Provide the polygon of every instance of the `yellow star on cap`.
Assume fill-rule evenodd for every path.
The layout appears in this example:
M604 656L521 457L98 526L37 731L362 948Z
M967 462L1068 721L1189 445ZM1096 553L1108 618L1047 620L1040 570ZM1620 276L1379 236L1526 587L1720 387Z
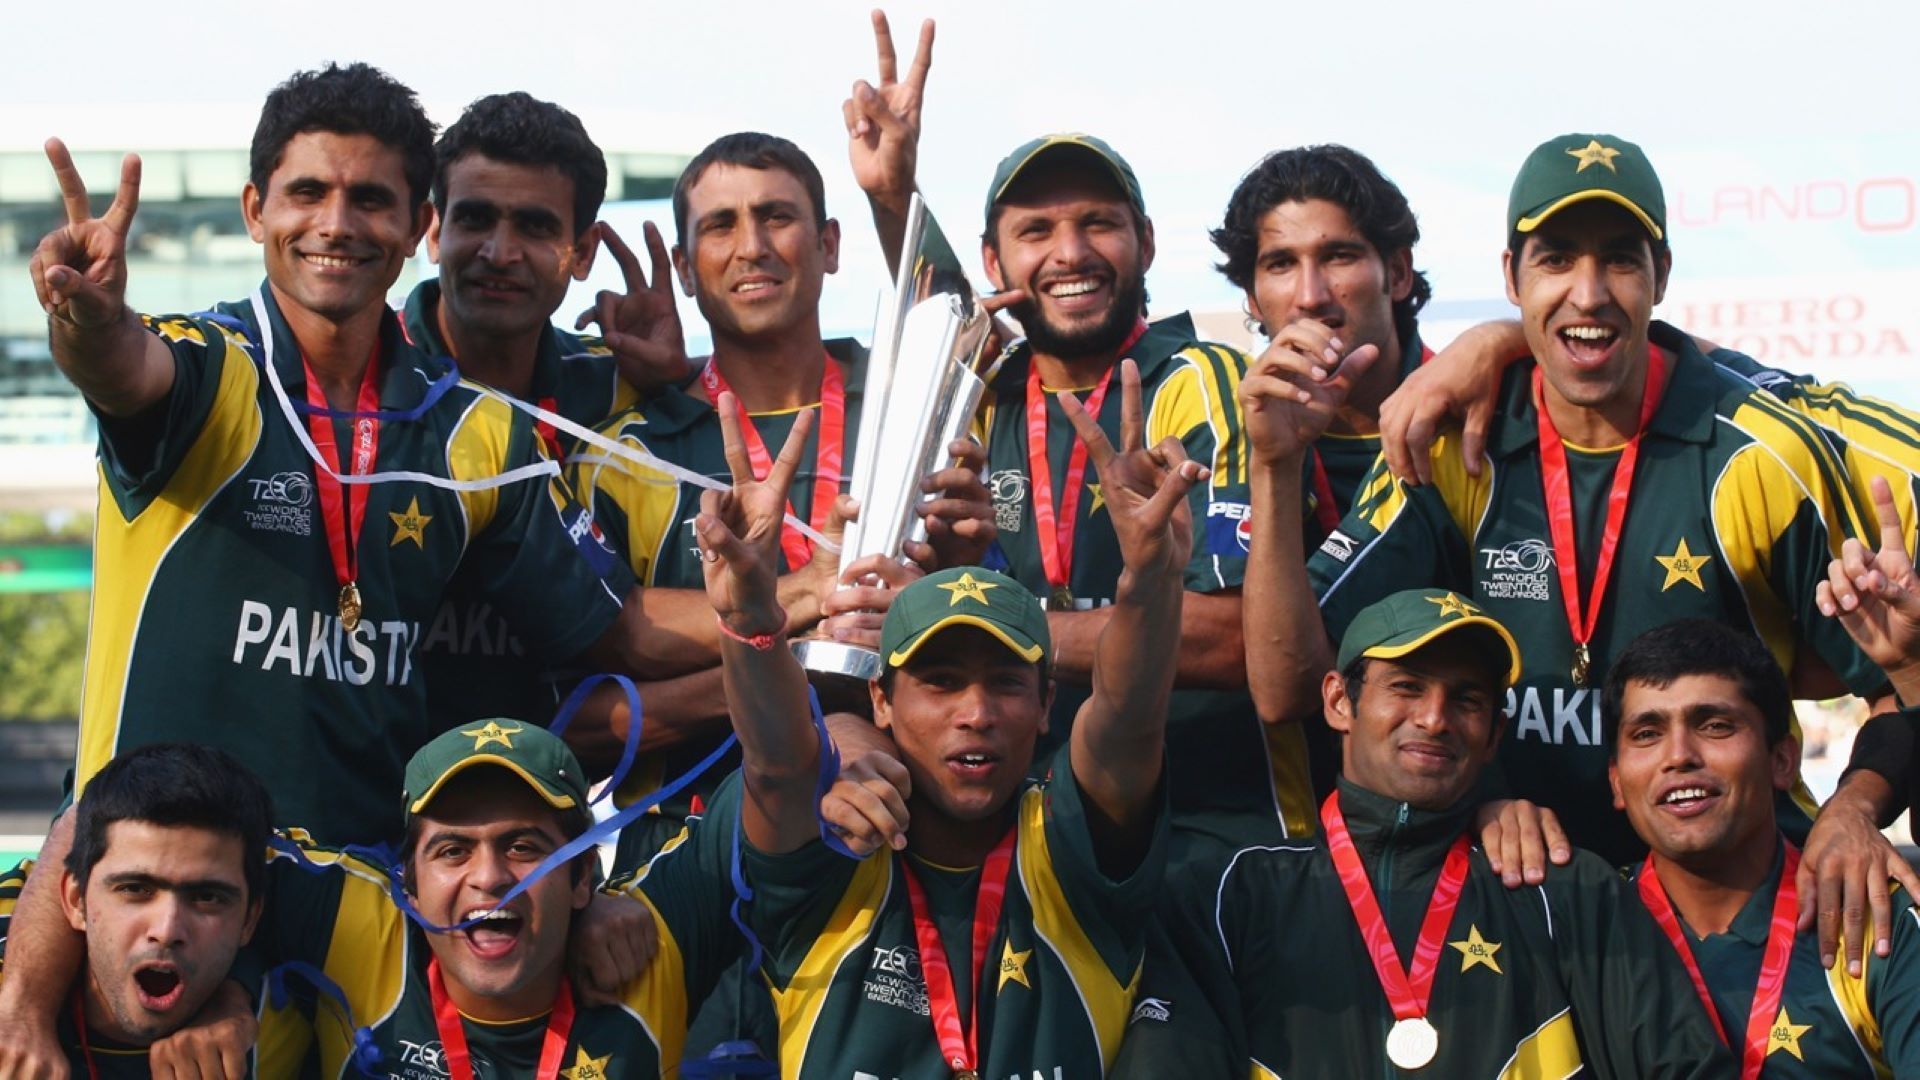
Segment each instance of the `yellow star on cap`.
M508 749L512 749L510 737L519 733L524 729L518 726L510 727L503 727L496 721L490 720L481 728L470 730L462 730L461 735L476 739L472 750L476 752L495 742Z
M1006 941L999 969L999 980L996 993L1002 991L1010 980L1031 990L1032 988L1025 971L1025 967L1032 954L1032 950L1016 951L1011 948L1011 941Z
M1092 501L1089 508L1089 515L1099 510L1104 504L1104 497L1099 483L1090 483L1086 485L1092 496Z
M1611 172L1618 173L1612 159L1620 154L1620 150L1604 146L1595 139L1591 139L1586 147L1565 150L1567 154L1576 158L1579 163L1576 169L1576 174L1584 171L1587 167L1597 164L1604 166Z
M1439 605L1441 617L1477 615L1479 610L1453 593L1448 593L1444 598L1438 598L1426 597L1427 601Z
M1800 1038L1811 1029L1812 1024L1793 1024L1784 1005L1769 1030L1767 1053L1769 1056L1777 1050L1784 1050L1799 1060L1805 1061L1799 1043Z
M610 1076L608 1069L612 1054L596 1058L590 1057L584 1047L578 1047L576 1051L576 1058L572 1068L560 1070L560 1076L570 1080L606 1080Z
M942 583L937 586L949 592L950 596L949 606L955 606L963 599L975 600L985 606L991 606L984 591L1000 587L997 583L979 581L969 572L964 572L959 578L949 583Z
M1710 556L1695 556L1690 550L1686 540L1683 536L1679 541L1675 553L1669 556L1654 556L1656 562L1666 569L1666 576L1661 589L1663 593L1683 580L1704 593L1705 589L1700 571L1710 565Z
M1485 941L1475 925L1470 924L1468 939L1449 943L1449 946L1461 953L1463 957L1461 971L1464 972L1478 965L1484 965L1497 974L1504 974L1494 956L1501 947L1501 943Z
M395 530L389 546L396 546L404 540L413 540L417 547L424 549L424 528L433 520L431 516L422 514L415 496L404 512L388 512Z

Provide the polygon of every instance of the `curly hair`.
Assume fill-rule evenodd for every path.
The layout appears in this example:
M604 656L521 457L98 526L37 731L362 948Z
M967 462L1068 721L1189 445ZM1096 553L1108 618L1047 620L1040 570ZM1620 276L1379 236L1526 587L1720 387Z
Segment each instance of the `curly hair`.
M360 61L344 66L332 63L321 69L295 73L268 94L253 136L249 154L250 180L257 190L264 192L289 143L299 134L311 132L370 136L400 153L412 205L417 206L428 200L433 177L435 125L428 118L413 91L384 72Z

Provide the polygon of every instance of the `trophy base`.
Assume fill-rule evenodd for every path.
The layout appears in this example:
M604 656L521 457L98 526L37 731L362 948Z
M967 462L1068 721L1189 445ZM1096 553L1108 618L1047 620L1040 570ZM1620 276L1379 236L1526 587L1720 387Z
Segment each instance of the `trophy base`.
M865 716L870 714L871 704L867 684L880 676L883 666L879 652L865 647L819 638L804 638L792 643L791 647L796 657L807 671L809 682L820 696L823 709L830 712L852 712Z

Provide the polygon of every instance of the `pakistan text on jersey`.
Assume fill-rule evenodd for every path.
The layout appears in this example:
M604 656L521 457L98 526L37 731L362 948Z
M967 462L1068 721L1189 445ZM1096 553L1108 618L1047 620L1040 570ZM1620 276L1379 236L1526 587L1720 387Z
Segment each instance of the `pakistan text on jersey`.
M290 606L282 609L277 618L270 605L247 599L240 606L232 663L271 672L284 665L290 675L365 686L379 680L383 686L409 685L412 673L412 656L421 639L421 623L396 620L364 620L349 634L335 612L305 611ZM384 672L379 660L384 652Z

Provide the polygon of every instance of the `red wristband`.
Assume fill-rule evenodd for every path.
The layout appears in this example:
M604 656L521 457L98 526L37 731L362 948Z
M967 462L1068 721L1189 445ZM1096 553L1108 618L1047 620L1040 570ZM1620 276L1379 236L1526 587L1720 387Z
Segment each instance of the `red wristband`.
M783 631L778 631L748 636L739 633L728 626L724 618L716 614L716 621L722 635L732 640L746 645L758 651L768 651L772 649ZM784 623L785 613L780 612L781 619Z

